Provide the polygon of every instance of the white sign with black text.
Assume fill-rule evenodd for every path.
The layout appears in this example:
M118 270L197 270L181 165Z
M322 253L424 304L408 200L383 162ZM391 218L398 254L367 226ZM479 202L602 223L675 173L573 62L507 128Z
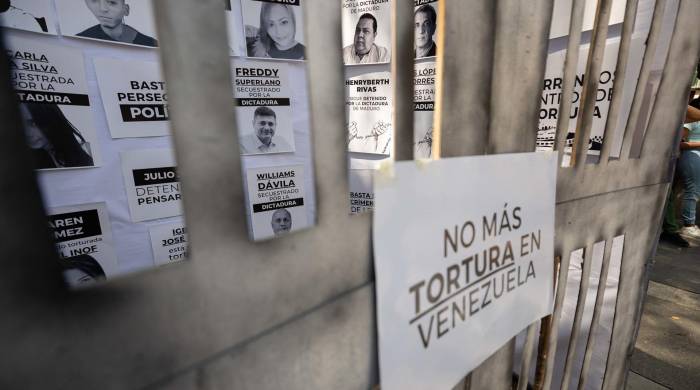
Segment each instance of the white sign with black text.
M374 244L381 385L383 390L408 389L451 389L457 382L528 325L551 313L553 301L554 221L557 154L552 152L463 157L446 159L420 164L410 161L398 163L375 172Z
M234 60L232 64L232 74L236 112L236 118L239 130L239 147L242 155L269 154L274 153L293 152L295 148L292 118L291 94L287 64L279 62L250 61Z
M95 58L94 62L101 96L112 138L163 136L170 133L168 117L168 104L165 86L158 63L142 61L126 61L108 58Z
M144 150L127 151L121 152L122 171L125 183L132 222L137 222L182 215L180 183L176 168L175 160L172 149L142 149Z
M27 142L32 151L35 167L39 169L66 169L100 166L99 146L91 110L82 52L76 49L55 45L49 45L38 42L34 39L20 38L8 32L6 41L9 60L11 84L17 95L25 127Z
M178 222L163 224L150 227L149 232L154 258L155 265L160 266L174 263L186 260L188 249L188 244L187 231L183 221Z
M49 224L59 257L59 263L67 283L72 287L76 287L113 276L118 272L118 266L107 209L104 203L94 203L53 208L48 211Z
M304 182L303 166L298 164L293 166L285 166L249 169L247 173L248 199L250 211L253 239L258 240L266 239L281 235L308 227Z

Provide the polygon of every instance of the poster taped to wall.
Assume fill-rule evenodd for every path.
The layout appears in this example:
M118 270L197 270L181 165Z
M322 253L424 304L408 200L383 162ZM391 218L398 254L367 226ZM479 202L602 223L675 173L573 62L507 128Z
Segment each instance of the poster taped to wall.
M95 58L94 62L100 93L112 138L162 136L170 134L167 95L159 64L154 62L138 61L126 61L108 58Z
M412 161L394 163L393 170L379 170L375 174L376 207L374 211L373 234L377 300L377 317L381 389L394 390L451 389L464 377L528 325L551 313L553 301L554 221L557 153L549 152L462 157L439 160L420 165Z
M550 31L550 39L566 36L569 34L570 20L573 0L554 0L552 19ZM582 31L588 31L593 29L596 9L598 2L597 0L585 0L583 19L582 26ZM610 16L609 25L622 23L624 16L626 0L613 0L610 12Z
M303 165L294 166L286 166L250 169L247 172L248 199L251 225L254 240L261 240L270 238L309 227L307 216L304 183Z
M373 176L374 170L359 170L351 169L349 172L348 183L349 187L350 207L350 214L360 214L373 211L374 205L374 201Z
M537 138L537 151L553 150L560 105L563 79L563 67L566 55L566 49L548 54L539 115L540 120ZM619 39L606 45L600 73L589 143L590 147L588 154L598 156L601 149L609 107L613 94L613 83L619 45ZM579 53L579 61L572 99L569 126L569 131L567 136L565 153L570 154L580 110L581 94L585 80L584 72L588 55L588 46L583 46Z
M253 57L270 58L290 60L305 60L305 48L303 12L302 4L307 0L241 0L241 4L245 31L247 57Z
M417 159L430 159L432 155L433 119L434 115L435 95L436 65L434 61L420 62L415 64L414 79L414 157Z
M368 72L358 67L346 69L345 91L346 101L346 115L348 134L348 150L353 152L388 155L391 149L392 129L392 120L390 72L383 71L377 72Z
M188 240L186 227L182 220L177 222L157 225L149 227L149 232L154 259L154 265L161 266L171 264L186 260L188 251Z
M174 155L172 149L145 149L143 150L125 151L121 153L122 169L131 217L133 222L138 222L181 215L182 211L180 181L177 173Z
M415 9L414 9L415 49L415 58L435 57L437 52L437 20L438 0L414 0Z
M375 0L370 2L355 0L342 0L342 31L343 61L345 65L388 63L391 59L391 12L389 0Z
M53 2L49 0L17 0L7 1L3 1L4 5L0 6L0 26L22 30L56 35L55 21L52 4Z
M80 38L92 39L116 43L150 47L157 47L156 31L151 0L117 0L113 1L91 0L57 0L56 7L58 12L60 27L62 35Z
M72 287L76 287L114 276L118 271L117 259L115 254L111 228L105 203L94 203L53 208L48 211L49 226L52 232L59 259L59 263L67 283Z
M295 151L292 123L291 93L289 81L287 64L278 62L248 61L236 60L232 62L232 74L236 111L236 116L239 132L239 142L241 154L246 155L291 152Z
M94 120L91 112L82 54L80 50L54 45L44 45L30 39L17 37L7 34L7 52L10 61L11 83L18 96L28 143L33 155L36 169L60 169L94 167L100 164L98 141L95 133Z

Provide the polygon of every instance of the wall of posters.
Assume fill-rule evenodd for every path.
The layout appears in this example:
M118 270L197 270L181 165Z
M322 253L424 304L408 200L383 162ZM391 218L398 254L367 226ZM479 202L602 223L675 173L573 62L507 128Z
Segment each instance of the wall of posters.
M345 83L346 95L346 115L348 134L348 147L351 152L388 155L391 149L392 134L391 75L389 71L376 71L362 67L346 68L346 79Z
M94 63L101 96L110 131L112 138L163 136L170 133L167 98L164 81L158 63L141 61L124 61L105 57L94 59Z
M259 240L266 239L309 227L305 204L306 198L304 180L304 170L302 165L251 169L247 170L247 194L250 212L253 240Z
M93 39L110 42L148 47L157 47L158 45L151 0L110 1L110 2L94 0L58 0L56 6L62 35L88 39Z
M104 203L87 204L61 207L48 210L48 223L51 230L59 257L59 262L67 283L74 288L87 284L115 275L118 271L118 266L114 248L110 223L106 207Z
M379 361L382 389L451 389L467 374L528 325L551 313L553 302L554 221L557 163L557 153L524 153L463 157L439 160L420 166L411 161L394 163L392 173L380 169L375 176L376 207L374 211L373 234L376 282Z
M0 26L41 33L56 34L56 23L53 12L51 0L13 0L3 2L4 4L0 8Z
M242 155L247 155L291 152L295 151L294 135L291 117L291 95L287 64L277 62L243 61L233 60L232 67L236 113L236 118L239 130L239 144Z
M304 27L302 3L307 0L241 0L243 20L245 28L246 50L248 57L257 57L293 60L302 60L306 58L305 50Z
M432 154L433 120L434 113L435 95L436 65L434 61L428 61L415 63L414 80L414 159L426 159L431 158Z
M94 128L94 121L91 113L82 54L79 50L51 45L45 45L24 37L8 36L7 43L7 53L10 58L11 82L17 93L20 103L20 110L24 119L28 142L35 158L35 166L40 169L60 169L94 167L100 164L99 148Z
M391 59L391 12L389 0L362 1L358 0L342 0L342 29L343 61L345 65L388 63Z
M438 0L414 0L415 9L414 12L414 21L415 35L414 39L416 48L415 57L417 58L435 57L437 52L437 14Z
M126 151L121 153L121 158L123 174L131 217L132 221L136 222L175 216L182 214L181 194L180 184L172 149L141 149L143 150Z
M188 251L188 245L187 230L183 221L173 223L163 224L150 227L149 230L155 265L160 266L175 263L186 260Z

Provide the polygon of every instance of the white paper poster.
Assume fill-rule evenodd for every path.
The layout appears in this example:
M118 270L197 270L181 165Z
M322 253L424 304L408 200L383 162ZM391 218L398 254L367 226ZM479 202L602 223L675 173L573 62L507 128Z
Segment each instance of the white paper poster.
M110 223L105 203L86 204L54 208L48 211L49 226L51 230L59 257L59 262L67 283L73 288L115 275L118 271L118 266L114 248Z
M343 60L345 65L388 63L391 59L391 12L389 0L375 0L371 1L351 0L342 0L342 32Z
M291 152L295 151L294 134L292 124L291 94L287 64L279 62L271 62L236 60L232 62L232 73L236 112L236 118L239 130L239 141L241 154L246 155Z
M10 62L11 82L18 96L28 143L33 155L36 167L40 169L56 169L91 167L100 165L98 140L95 133L93 116L91 112L82 53L78 50L57 45L45 45L29 39L7 35L7 53Z
M248 197L250 218L254 240L262 240L309 227L307 216L304 183L303 165L294 166L286 166L250 169L247 172Z
M110 42L148 47L157 47L156 31L151 0L117 0L113 1L95 0L57 0L56 7L58 12L60 27L62 35Z
M247 57L256 57L295 60L305 60L305 48L303 12L302 4L307 0L241 0L243 20L245 27Z
M346 69L345 89L346 93L346 115L348 134L348 149L352 152L386 155L390 154L392 134L392 116L390 72L386 71L374 72L367 72L358 67Z
M187 231L183 221L158 225L150 227L149 230L155 265L160 266L175 263L186 260L188 251L188 242Z
M56 34L55 21L52 6L52 1L48 0L13 0L9 1L5 0L0 7L0 26L41 33Z
M167 95L159 64L154 62L138 61L126 61L109 58L95 58L94 62L101 96L112 138L162 136L170 134Z
M433 117L434 112L435 96L436 65L433 60L426 62L420 62L415 64L414 79L414 155L415 159L429 159L432 155Z
M351 169L349 172L349 186L350 208L350 214L360 214L372 211L374 207L374 201L373 176L374 170L355 170Z
M506 154L443 159L420 165L412 161L394 163L393 169L379 170L375 175L374 243L381 388L388 390L451 389L462 378L528 325L551 313L553 303L554 221L557 153Z
M437 52L437 22L438 0L414 0L415 9L414 10L414 29L415 35L414 39L415 45L415 58L420 58L435 57Z
M177 173L174 155L172 149L142 149L144 150L125 151L121 153L122 169L132 221L137 222L175 216L182 214L180 181Z
M549 53L547 61L539 114L539 128L537 138L537 151L553 150L555 136L562 90L563 76L563 68L566 54L566 50ZM619 46L619 40L606 44L599 82L589 143L590 144L589 155L599 155L602 145L609 106L613 95L613 84ZM568 134L566 143L567 153L570 153L579 115L579 108L585 77L584 72L588 54L588 44L580 49L578 69L573 92Z

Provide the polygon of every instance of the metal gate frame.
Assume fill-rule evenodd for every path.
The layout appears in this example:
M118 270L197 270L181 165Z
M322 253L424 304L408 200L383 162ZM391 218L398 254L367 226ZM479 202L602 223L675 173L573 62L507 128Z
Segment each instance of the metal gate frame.
M286 388L368 388L378 382L369 216L347 216L346 152L343 103L343 67L338 52L340 45L340 1L307 0L308 40L311 109L318 211L318 224L314 229L260 245L247 240L237 133L230 100L232 96L224 20L218 0L155 0L164 71L169 92L173 135L183 187L184 208L191 240L191 261L180 266L112 280L90 291L66 292L60 281L39 194L22 133L20 117L7 77L0 81L0 116L6 118L0 152L0 247L4 255L0 286L0 343L5 348L0 357L0 388L43 388L48 382L59 388ZM696 57L686 53L700 53L700 42L690 28L700 17L700 1L680 0L676 29L640 159L601 160L601 164L583 164L590 129L592 103L584 104L575 142L575 165L559 170L556 217L556 252L562 259L559 286L565 285L569 252L582 246L589 254L593 243L605 239L604 273L607 269L612 236L626 234L620 288L604 389L622 389L644 297L648 262L652 255L663 201L669 186L669 162L675 154L679 122ZM553 0L511 1L441 0L436 121L436 152L440 157L533 151ZM511 341L474 371L464 385L471 389L508 389L511 385L513 345ZM396 159L409 159L411 142L412 89L395 88ZM563 102L569 101L578 50L583 0L575 0L567 59ZM611 0L600 0L586 74L599 71ZM394 39L394 80L410 79L412 39ZM628 0L618 70L625 67L637 0ZM405 16L412 14L413 1L394 1L396 37L411 30ZM551 333L544 389L550 389L556 338ZM557 290L553 328L561 315L564 289ZM524 356L533 354L536 336L530 326ZM615 94L608 119L618 116L621 97ZM584 97L596 91L597 78L587 78ZM586 295L579 296L575 325L578 329ZM582 289L587 285L591 262L584 262ZM653 26L647 46L652 46L660 29ZM556 149L561 151L564 133L559 131ZM9 74L6 61L1 62L0 73ZM606 141L602 153L605 158L611 148ZM530 359L525 359L521 372L527 372ZM597 214L617 217L599 221ZM641 103L636 96L632 112ZM643 66L641 80L649 73Z

